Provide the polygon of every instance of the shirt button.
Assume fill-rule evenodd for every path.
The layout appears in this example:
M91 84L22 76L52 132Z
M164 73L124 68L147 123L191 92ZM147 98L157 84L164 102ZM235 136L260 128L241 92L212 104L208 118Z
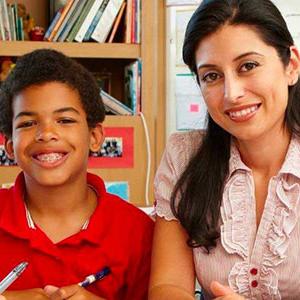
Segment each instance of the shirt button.
M251 283L251 285L254 289L255 288L259 285L258 284L257 280L253 280Z
M251 274L253 275L257 275L258 271L256 268L252 268L250 271Z

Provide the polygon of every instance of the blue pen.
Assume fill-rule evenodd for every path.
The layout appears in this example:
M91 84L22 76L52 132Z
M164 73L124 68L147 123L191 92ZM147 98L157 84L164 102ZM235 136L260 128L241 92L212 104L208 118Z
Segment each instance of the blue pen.
M94 282L102 279L106 276L111 272L109 267L104 267L102 270L94 274L88 276L81 282L77 284L82 287L86 287L93 283Z

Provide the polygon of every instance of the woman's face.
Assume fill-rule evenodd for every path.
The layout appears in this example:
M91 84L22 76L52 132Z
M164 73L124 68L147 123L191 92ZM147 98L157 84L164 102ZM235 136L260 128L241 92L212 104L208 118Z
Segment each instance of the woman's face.
M210 115L217 124L241 141L250 141L270 134L277 138L284 128L284 120L288 99L288 86L294 83L296 69L298 66L294 59L297 61L297 50L292 48L292 58L288 66L284 66L277 53L276 49L266 44L252 27L244 25L225 25L215 33L202 40L197 49L195 55L200 86Z

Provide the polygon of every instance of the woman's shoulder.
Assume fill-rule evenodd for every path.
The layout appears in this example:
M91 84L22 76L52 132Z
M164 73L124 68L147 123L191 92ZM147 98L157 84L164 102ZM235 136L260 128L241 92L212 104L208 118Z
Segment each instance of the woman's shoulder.
M200 145L203 138L204 132L203 130L191 130L193 131L178 132L174 133L169 137L168 142L166 147L166 151L172 158L176 159L176 157L180 159L181 161L184 160L189 160L194 153L198 150Z

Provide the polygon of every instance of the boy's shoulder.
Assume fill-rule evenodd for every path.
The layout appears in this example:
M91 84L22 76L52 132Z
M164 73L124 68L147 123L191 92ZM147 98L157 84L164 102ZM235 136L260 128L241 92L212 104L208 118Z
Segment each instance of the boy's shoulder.
M119 218L123 220L123 221L127 220L130 224L139 224L143 223L152 225L153 223L152 219L145 213L140 209L136 207L132 204L123 199L116 195L108 193L105 188L104 182L99 176L92 174L88 174L88 182L97 192L100 197L100 204L101 210L106 212L111 218Z
M10 201L10 199L12 196L12 187L10 188L0 188L0 207L2 207L2 205L5 205L3 204L7 202L5 201Z
M137 207L123 199L118 196L108 193L106 193L107 201L107 205L108 205L111 212L109 213L115 215L116 217L120 217L124 219L129 219L134 223L142 222L149 223L153 223L153 221L147 214Z

